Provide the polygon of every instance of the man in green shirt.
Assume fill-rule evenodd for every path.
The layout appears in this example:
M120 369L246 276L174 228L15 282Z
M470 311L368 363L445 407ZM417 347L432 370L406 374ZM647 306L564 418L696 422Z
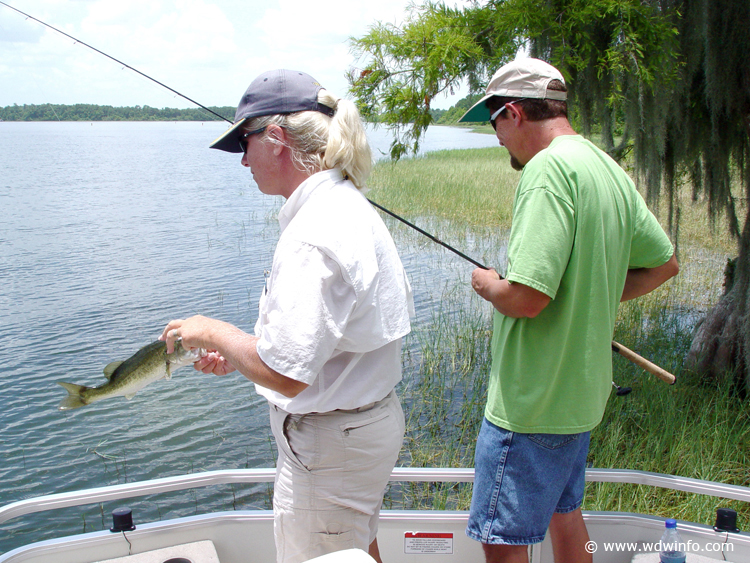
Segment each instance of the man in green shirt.
M567 119L566 88L561 73L541 60L526 58L505 65L494 76L484 96L460 121L491 120L500 144L508 149L514 169L523 170L514 203L506 279L501 279L495 270L476 269L471 276L473 289L496 308L492 344L493 357L485 416L476 449L474 493L467 535L483 543L487 562L527 562L527 545L541 542L549 527L556 563L592 561L585 548L588 537L581 511L590 430L600 422L611 388L611 341L619 302L646 294L678 273L672 244L624 171L606 154L575 133Z

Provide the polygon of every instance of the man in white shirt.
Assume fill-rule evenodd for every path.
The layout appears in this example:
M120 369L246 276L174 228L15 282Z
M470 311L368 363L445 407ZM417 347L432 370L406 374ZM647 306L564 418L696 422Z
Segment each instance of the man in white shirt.
M380 560L376 537L381 498L403 441L404 417L393 387L401 380L401 340L409 331L413 307L410 287L390 234L361 191L371 167L371 158L359 113L351 102L334 98L305 73L281 70L262 74L251 84L239 104L233 127L213 143L212 148L243 154L242 164L250 168L261 192L287 198L279 214L281 234L261 302L254 336L224 322L199 316L169 322L162 335L170 350L178 337L186 348L202 347L214 351L196 364L196 369L221 375L237 370L256 384L257 391L269 400L272 427L279 453L274 491L275 532L278 562L297 563L334 551L358 547Z

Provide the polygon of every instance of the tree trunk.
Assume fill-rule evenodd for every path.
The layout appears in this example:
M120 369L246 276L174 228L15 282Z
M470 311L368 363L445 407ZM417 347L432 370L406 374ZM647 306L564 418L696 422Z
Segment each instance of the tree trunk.
M685 368L700 375L706 380L720 384L741 385L745 379L746 369L742 343L741 320L737 303L740 285L736 285L724 293L719 301L707 314L696 329L693 340L685 361ZM726 269L730 269L731 260Z
M748 368L750 361L750 316L748 315L750 290L750 214L746 220L740 240L739 256L733 260L729 260L725 269L724 293L717 304L707 314L696 329L690 349L686 357L685 364L686 369L698 374L706 380L722 385L731 385L750 397L750 375Z

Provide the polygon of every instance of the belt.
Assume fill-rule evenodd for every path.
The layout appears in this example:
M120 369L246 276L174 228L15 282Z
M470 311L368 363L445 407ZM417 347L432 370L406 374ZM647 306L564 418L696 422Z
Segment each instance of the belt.
M322 412L300 413L289 413L280 407L272 403L271 404L276 411L286 412L289 414L301 414L304 416L321 414L338 413L353 414L367 411L383 401L389 397L393 391L392 391L382 399L353 409L335 409L331 411Z

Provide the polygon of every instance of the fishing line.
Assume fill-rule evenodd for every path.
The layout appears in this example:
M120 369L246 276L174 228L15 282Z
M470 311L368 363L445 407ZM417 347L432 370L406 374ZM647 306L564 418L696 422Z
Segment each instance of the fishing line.
M28 18L33 20L114 61L172 92L221 119L231 124L230 120L183 94L131 66L76 38L0 0L1 4ZM490 269L410 222L373 201L367 198L371 204L383 211L452 252L476 266L486 270ZM623 354L622 345L613 342L613 350L638 363L632 358L636 356L641 360L651 364L633 352L628 350L630 356ZM646 370L664 379L663 375L657 375L652 368L641 365ZM672 378L672 385L675 380L673 375L669 374L657 366L654 367Z
M230 120L196 101L188 97L148 75L121 61L86 43L68 34L63 31L32 16L0 0L1 4L47 27L100 54L120 64L138 74L165 88L219 118L232 124Z
M207 111L217 117L231 124L232 121L194 100L131 66L84 42L16 8L0 0L1 4L43 25L108 58L178 95L184 99ZM488 268L480 263L434 236L380 205L367 198L370 203L379 209L390 215L464 259L478 267L487 270Z

